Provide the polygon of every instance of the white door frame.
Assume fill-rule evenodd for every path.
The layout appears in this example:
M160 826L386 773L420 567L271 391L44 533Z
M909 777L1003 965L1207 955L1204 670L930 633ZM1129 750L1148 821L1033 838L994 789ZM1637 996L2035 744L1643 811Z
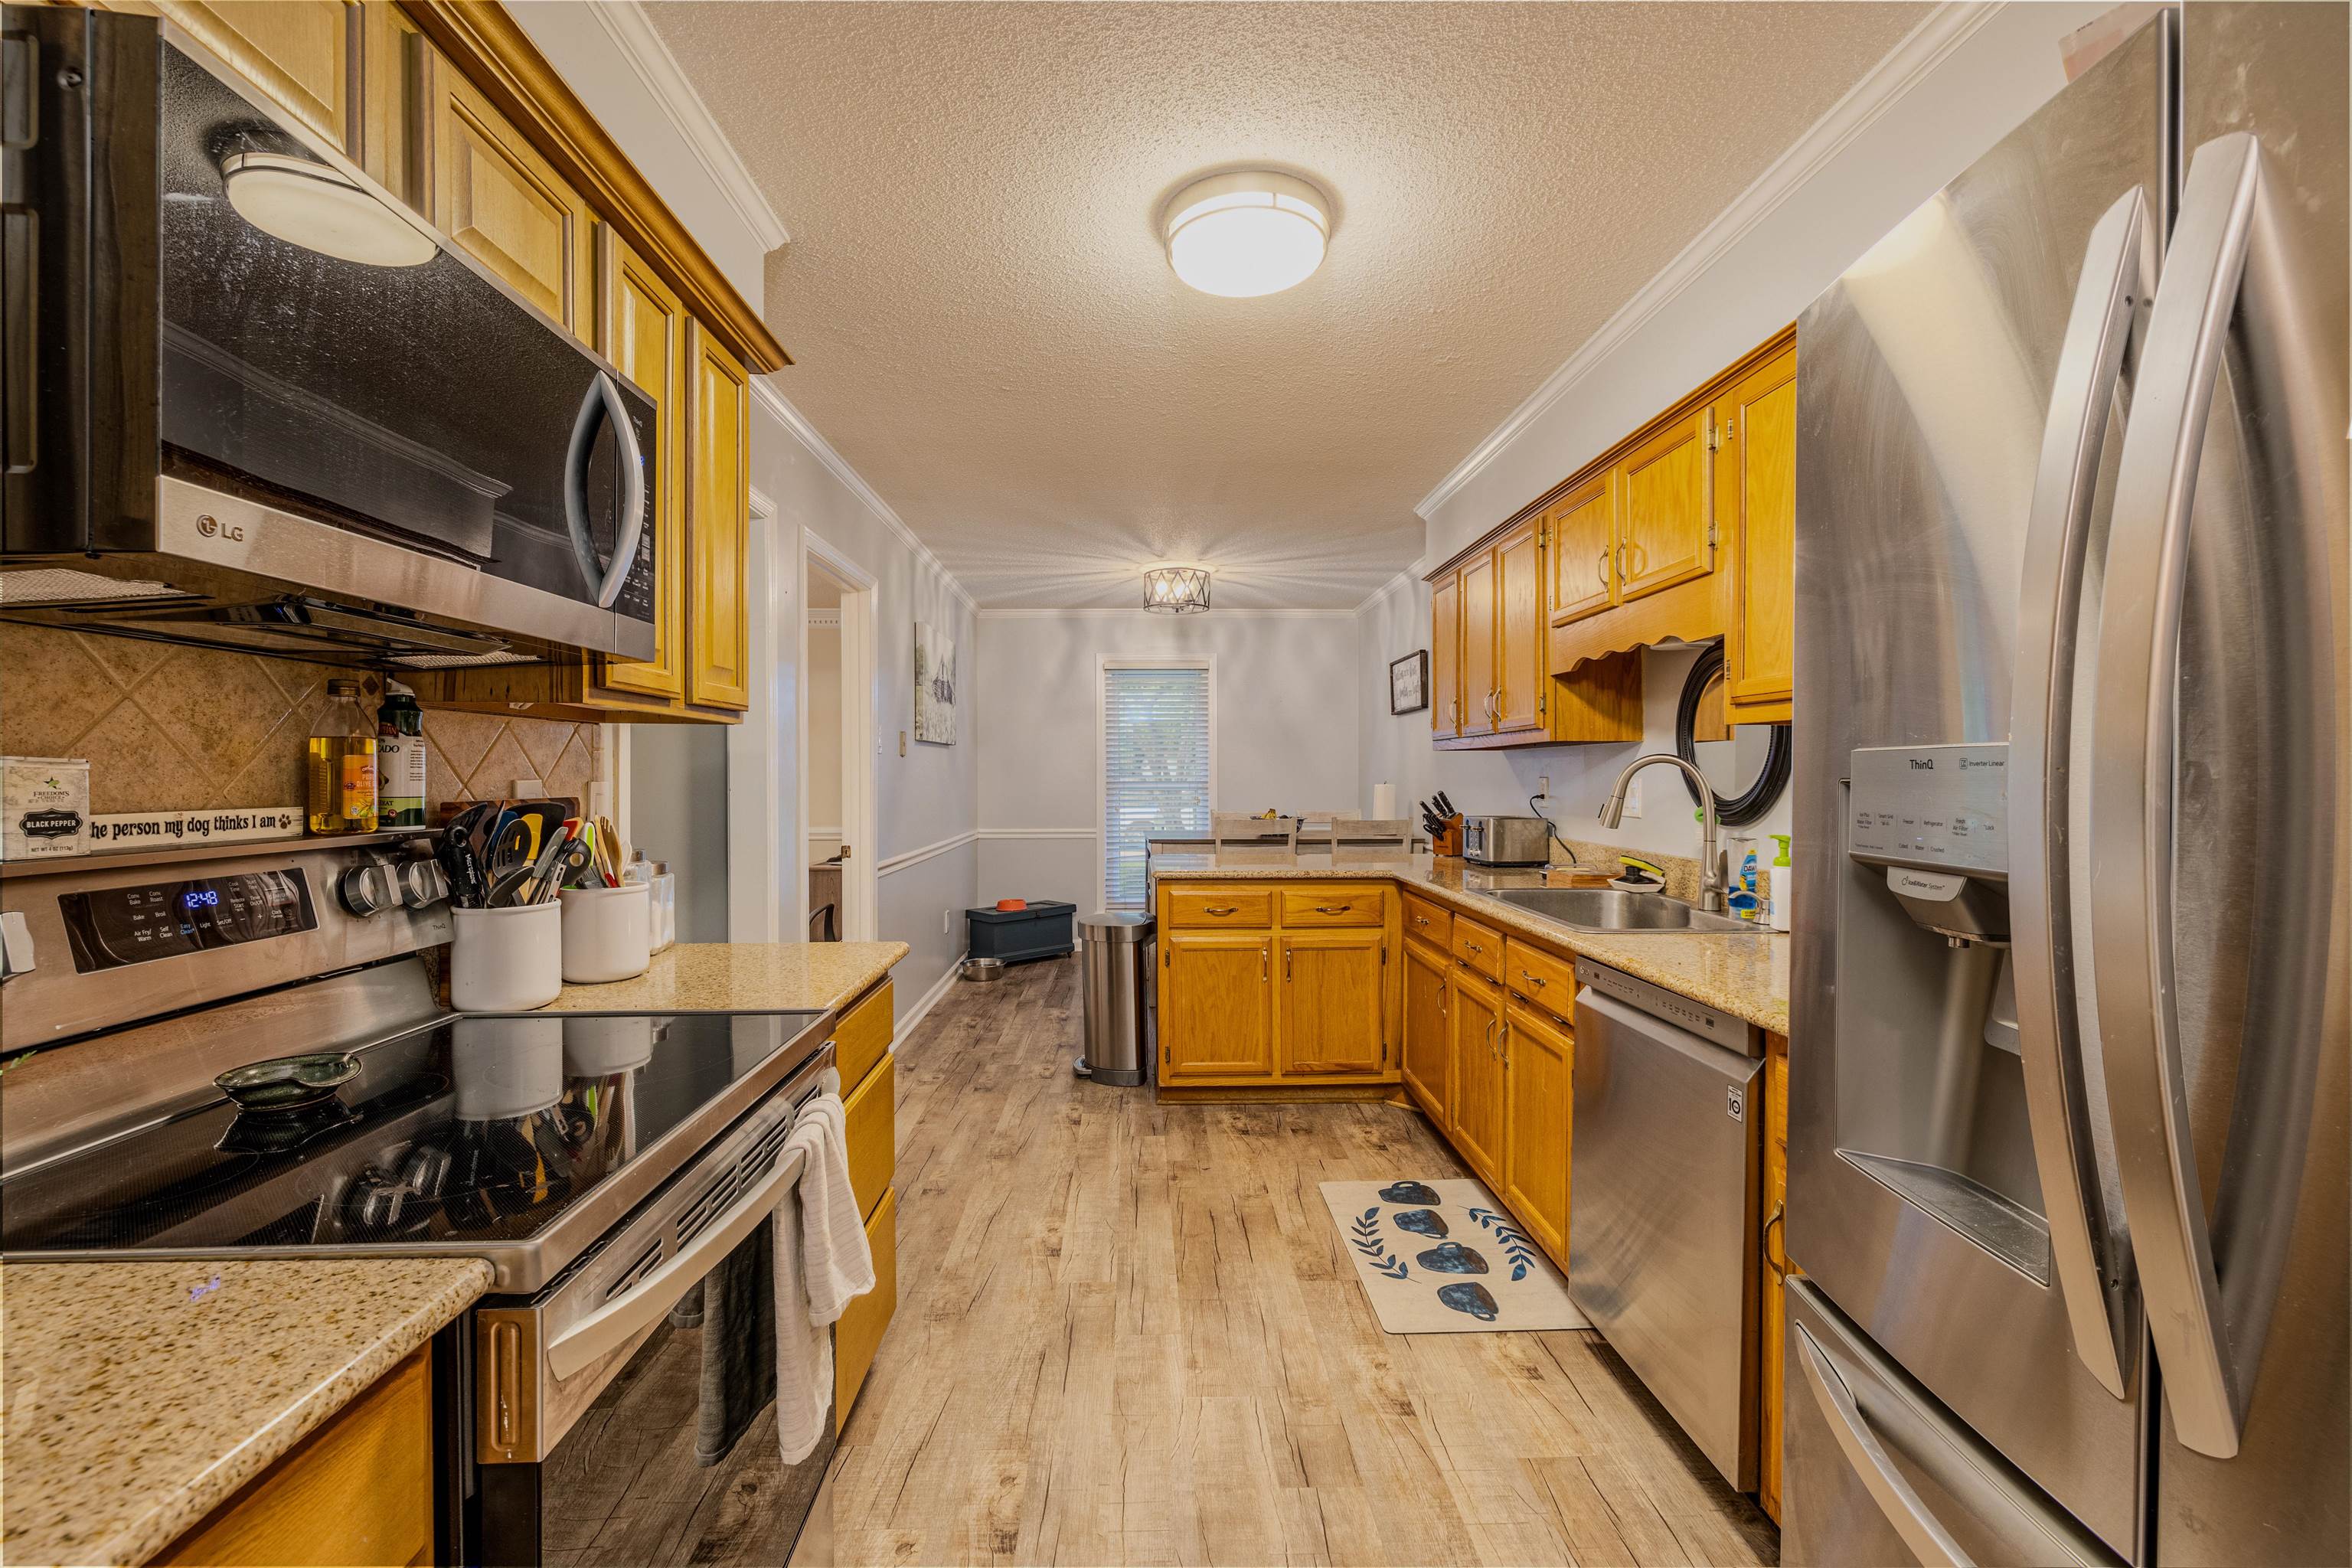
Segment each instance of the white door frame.
M878 896L876 780L877 693L877 579L843 552L804 527L800 530L797 708L797 805L793 821L796 860L804 864L790 900L797 921L792 940L805 940L810 911L804 862L811 827L809 783L807 587L812 563L843 585L840 619L841 672L842 842L850 851L842 876L843 914L841 935L849 942L876 940Z
M755 676L744 720L728 731L729 940L733 942L771 942L796 939L785 930L785 887L796 858L781 839L782 829L775 806L790 768L783 744L793 730L787 704L799 696L785 679L779 653L797 585L792 574L796 562L776 504L754 487L749 493L749 668Z
M1216 809L1218 736L1215 669L1212 656L1126 658L1105 656L1098 658L1094 704L1095 746L1095 788L1097 824L1095 875L1097 888L1097 909L1108 910L1108 867L1109 838L1108 814L1108 731L1106 718L1108 673L1115 670L1152 669L1197 669L1203 672L1207 683L1208 786L1212 816Z

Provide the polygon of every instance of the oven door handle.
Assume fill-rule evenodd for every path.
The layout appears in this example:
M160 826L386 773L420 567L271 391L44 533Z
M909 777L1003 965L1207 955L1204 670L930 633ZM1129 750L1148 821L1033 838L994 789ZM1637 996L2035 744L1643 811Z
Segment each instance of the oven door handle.
M686 1247L623 1293L551 1338L544 1350L548 1368L559 1381L572 1376L623 1345L666 1313L730 1251L759 1225L764 1223L799 1176L806 1158L803 1149L788 1147L767 1175L719 1219L702 1229Z
M595 592L597 608L609 608L619 595L634 563L644 525L645 483L642 449L614 377L599 370L583 401L572 429L565 467L564 502L574 549L585 580ZM585 480L596 426L600 421L610 422L621 448L621 465L625 480L622 524L609 562L599 565L589 520Z

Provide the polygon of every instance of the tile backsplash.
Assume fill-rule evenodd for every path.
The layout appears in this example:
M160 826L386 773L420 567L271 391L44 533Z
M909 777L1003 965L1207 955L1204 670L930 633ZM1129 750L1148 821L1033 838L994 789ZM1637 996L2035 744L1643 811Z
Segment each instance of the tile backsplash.
M301 804L305 741L327 700L326 680L354 673L338 667L0 622L0 753L85 758L90 763L90 810L99 813ZM552 794L580 796L602 773L602 731L596 725L428 710L428 803L506 795L517 777L538 777ZM362 704L372 713L382 698L382 677L364 673Z

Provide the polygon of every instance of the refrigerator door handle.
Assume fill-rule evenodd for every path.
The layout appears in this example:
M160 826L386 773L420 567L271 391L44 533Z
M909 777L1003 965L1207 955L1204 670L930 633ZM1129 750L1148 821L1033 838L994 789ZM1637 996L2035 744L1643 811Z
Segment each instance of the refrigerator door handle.
M2205 142L2191 161L2152 317L2119 470L2103 598L2091 795L2095 986L2118 1168L2146 1315L2177 1436L2189 1449L2224 1459L2238 1452L2245 1392L2223 1342L2224 1312L2193 1142L2179 1026L2173 941L2176 722L2189 531L2202 450L2262 195L2261 148L2252 135L2238 132Z
M1881 1444L1846 1384L1804 1325L1792 1322L1801 1363L1812 1394L1843 1456L1891 1525L1924 1568L1969 1568L1972 1562L1942 1524L1932 1515Z
M2120 1286L2124 1277L2093 1151L2085 1089L2077 964L2073 944L2067 844L2073 705L2081 592L2093 537L2093 501L2118 391L2129 396L2122 371L2137 321L2144 319L2154 279L2154 244L2144 191L2136 184L2110 207L2091 233L2055 374L2025 542L2011 704L2011 776L2023 784L2010 797L2011 954L2030 1131L2047 1214L2053 1261L2078 1357L2108 1393L2124 1398L2135 1333L2126 1333Z

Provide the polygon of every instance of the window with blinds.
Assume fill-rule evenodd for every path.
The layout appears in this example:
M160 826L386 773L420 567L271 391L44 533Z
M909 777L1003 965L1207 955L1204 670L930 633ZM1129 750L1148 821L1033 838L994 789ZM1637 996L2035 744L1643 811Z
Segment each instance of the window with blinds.
M1146 903L1146 843L1151 837L1206 834L1210 826L1210 771L1209 671L1205 665L1187 668L1107 668L1104 672L1104 883L1106 909L1141 909Z

